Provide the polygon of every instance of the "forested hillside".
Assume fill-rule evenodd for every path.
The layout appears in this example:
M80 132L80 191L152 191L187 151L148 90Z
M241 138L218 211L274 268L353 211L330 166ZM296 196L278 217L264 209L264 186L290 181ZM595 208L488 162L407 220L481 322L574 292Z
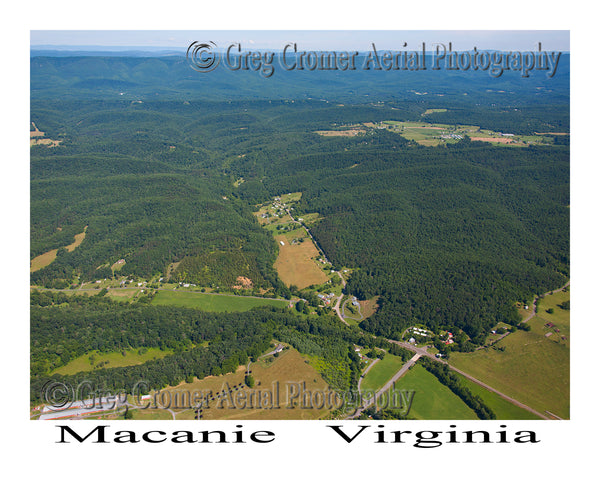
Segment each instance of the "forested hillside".
M31 259L57 248L56 260L31 273L31 285L64 289L111 276L142 280L161 277L211 288L231 288L242 277L251 281L254 294L288 297L292 294L273 269L280 245L255 217L256 206L284 193L301 192L294 215L319 214L310 231L336 269L352 269L345 293L364 299L379 296L377 313L359 323L363 332L398 339L406 327L417 324L465 332L459 349L474 349L500 320L513 325L520 321L514 304L564 284L569 276L569 142L568 65L555 80L537 76L527 83L506 75L497 81L486 76L459 76L448 85L432 74L423 77L419 90L430 89L428 96L413 93L419 84L413 76L400 86L397 77L326 75L319 84L314 74L275 79L221 72L202 83L182 58L33 58L31 120L47 138L61 141L55 146L31 146ZM173 348L176 353L140 366L94 371L96 378L116 387L144 374L158 387L187 378L229 371L267 348L272 338L290 343L301 352L324 359L322 372L329 383L344 388L355 384L359 368L351 345L372 337L344 325L335 316L261 310L243 314L212 314L135 302L121 305L96 297L91 300L37 292L32 294L32 394L55 368L89 351L149 347ZM551 143L496 145L463 137L429 147L378 125L385 120L471 125L514 135L556 134ZM86 237L75 249L64 249L83 231Z

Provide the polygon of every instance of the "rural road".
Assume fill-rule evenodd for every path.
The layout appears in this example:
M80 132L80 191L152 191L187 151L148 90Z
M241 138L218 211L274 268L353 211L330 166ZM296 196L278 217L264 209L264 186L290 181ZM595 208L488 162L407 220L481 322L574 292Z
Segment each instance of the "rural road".
M347 325L349 325L341 313L340 309L340 305L344 295L342 294L341 296L337 298L336 304L334 305L333 309L336 313L342 322L346 324ZM342 284L342 290L346 287L346 282L342 275L339 271L335 272L337 273L341 280Z
M522 321L522 323L526 323L527 322L535 316L537 312L537 303L539 299L543 298L548 295L556 293L562 290L570 285L570 281L569 280L566 284L559 288L549 292L547 292L539 296L534 299L533 306L532 310L527 318Z
M549 417L520 402L512 397L508 396L470 375L449 364L445 361L438 358L434 355L421 348L415 347L408 343L391 340L388 339L389 342L397 344L402 347L410 350L438 362L446 364L453 371L461 375L488 390L496 394L507 401L544 419L550 419Z
M361 389L361 386L363 379L369 371L376 363L380 361L380 359L379 358L375 358L372 363L368 365L368 366L365 370L361 375L358 381L357 388L360 393Z
M371 398L361 407L359 407L353 415L347 417L346 419L352 419L356 418L366 409L374 403L402 377L418 360L421 356L421 353L416 353L412 358L405 363L383 387L376 392L375 396ZM368 369L376 363L374 361L365 372L363 375L367 373ZM359 386L362 378L359 381ZM360 385L359 387L359 393L360 391Z

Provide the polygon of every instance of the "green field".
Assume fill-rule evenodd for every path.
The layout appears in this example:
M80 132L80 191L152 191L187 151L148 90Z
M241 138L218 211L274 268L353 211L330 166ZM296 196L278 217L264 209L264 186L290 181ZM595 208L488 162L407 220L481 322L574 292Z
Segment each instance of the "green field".
M422 420L477 420L477 415L464 402L447 387L441 384L436 377L419 364L416 364L401 378L395 383L394 390L412 390L415 392L411 408L408 414L408 418Z
M494 393L467 379L461 375L456 374L462 383L475 395L479 396L488 407L495 413L498 420L539 420L539 417L511 403Z
M483 349L470 353L461 353L453 352L450 358L451 364L491 386L542 413L547 410L565 419L569 418L569 348L546 338L532 329L532 332L518 331L509 335L495 345L497 347L505 347L505 352L492 348Z
M561 291L544 297L538 301L536 317L528 322L532 326L532 331L544 335L552 333L549 337L545 337L552 341L569 346L570 342L570 310L566 310L558 306L562 303L570 300L570 291L564 292ZM544 326L551 322L554 326L550 328ZM552 314L547 311L552 309Z
M124 350L125 356L120 352L113 352L103 353L95 351L85 354L54 370L51 374L72 375L81 372L92 371L100 364L105 363L101 368L111 368L122 367L141 364L151 360L161 358L171 353L170 350L161 350L157 348L147 348L146 352L142 354L138 354L138 349ZM93 362L89 360L93 356Z
M210 294L197 292L175 291L159 291L152 301L153 305L172 305L200 309L200 310L216 312L232 312L247 311L255 307L266 306L284 307L288 304L288 300L282 300L219 294Z
M393 376L402 366L405 363L402 358L388 353L385 357L372 367L364 378L361 387L361 391L376 391L383 387L386 382L390 380Z

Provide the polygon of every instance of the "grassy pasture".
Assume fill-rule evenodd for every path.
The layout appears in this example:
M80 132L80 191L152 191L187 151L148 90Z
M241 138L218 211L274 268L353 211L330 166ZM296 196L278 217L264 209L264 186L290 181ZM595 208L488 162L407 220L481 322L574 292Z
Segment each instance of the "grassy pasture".
M247 311L255 307L268 305L278 307L284 307L288 304L288 300L282 300L221 294L211 294L198 292L178 291L170 291L160 290L152 300L152 304L157 305L173 305L215 312L234 312Z
M493 348L481 349L471 353L463 353L453 352L450 358L451 364L491 386L542 413L547 410L563 418L569 418L569 369L570 361L568 348L545 337L533 327L531 332L518 331L509 335L497 343L495 347L505 347L505 352Z
M560 344L570 345L570 310L563 309L558 305L570 299L570 291L565 292L558 292L544 297L538 300L536 317L529 321L532 328L532 332L535 332L545 336L549 333L553 333L547 339ZM550 328L544 326L548 323L552 323L555 326ZM552 309L552 314L547 311ZM565 337L564 341L562 337Z
M495 413L498 420L539 420L539 417L511 403L494 393L469 380L462 376L457 374L461 382L475 395L481 397L484 403Z
M299 201L300 200L302 196L302 192L294 192L290 193L284 194L280 196L281 202L286 204Z
M34 272L43 268L51 264L56 258L57 253L58 249L53 249L38 256L31 260L30 272Z
M395 383L394 390L411 390L415 392L411 408L407 417L419 420L476 420L478 417L464 402L447 387L441 384L434 375L429 372L423 367L417 363L402 377Z
M377 311L378 307L377 301L379 297L379 295L368 300L363 301L359 301L360 306L361 308L361 312L364 318L367 318L373 315Z
M138 355L139 349L124 350L125 355L119 352L112 352L104 353L96 351L90 352L70 361L69 363L54 370L51 374L72 375L80 372L93 371L95 366L103 362L108 362L101 368L112 368L138 365L150 360L161 358L171 353L169 350L162 351L157 348L148 348L146 352ZM89 360L91 356L95 357L93 363Z
M421 115L424 116L433 113L442 113L447 112L447 109L443 108L434 108L432 109L428 109Z
M362 381L361 388L362 391L376 391L382 388L404 364L403 358L387 353L385 357L372 367Z

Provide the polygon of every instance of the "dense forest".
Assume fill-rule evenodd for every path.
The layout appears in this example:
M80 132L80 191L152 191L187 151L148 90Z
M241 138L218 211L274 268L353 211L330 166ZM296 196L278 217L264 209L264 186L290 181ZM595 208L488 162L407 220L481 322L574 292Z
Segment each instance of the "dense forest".
M31 146L31 258L58 248L56 260L31 274L31 285L61 288L112 276L115 262L125 260L118 274L143 280L158 275L209 287L231 287L240 275L251 279L254 289L289 298L290 292L273 267L279 246L253 215L257 205L285 192L303 192L295 208L298 214L319 213L319 221L311 226L311 232L336 269L352 268L345 292L363 299L379 296L377 313L359 323L361 332L399 340L405 327L416 324L464 332L469 339L461 344L467 351L480 343L499 320L515 326L519 319L514 304L565 283L569 276L569 137L557 137L554 145L519 147L495 146L465 138L456 143L427 148L388 130L366 127L361 135L324 137L315 133L388 120L423 121L426 109L445 109L427 114L427 122L470 124L514 134L569 131L568 61L554 80L540 76L526 80L505 75L500 80L478 75L403 77L377 77L365 72L352 76L299 74L272 80L224 71L204 78L204 85L182 58L32 57L31 120L48 138L61 141L57 146ZM173 355L138 366L93 371L96 380L115 386L124 385L142 374L158 387L190 377L226 372L268 348L271 338L290 343L301 352L321 358L321 372L332 386L350 388L360 373L351 345L384 341L343 325L332 315L305 315L263 309L244 314L216 314L143 304L122 305L100 298L87 299L33 291L31 313L32 395L52 370L87 352L152 346L173 349ZM63 248L85 229L85 240L71 252Z

